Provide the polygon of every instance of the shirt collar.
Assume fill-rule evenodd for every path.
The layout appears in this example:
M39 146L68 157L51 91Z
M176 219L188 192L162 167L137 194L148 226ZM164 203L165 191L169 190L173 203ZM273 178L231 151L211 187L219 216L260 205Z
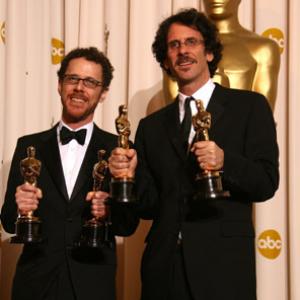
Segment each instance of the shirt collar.
M208 81L193 94L191 96L196 100L202 100L205 110L208 104L215 87L215 83L211 80L213 79L209 79ZM179 98L179 103L180 107L184 107L185 98L190 97L181 93L180 91L178 96ZM193 109L193 108L194 104L192 107L192 111Z

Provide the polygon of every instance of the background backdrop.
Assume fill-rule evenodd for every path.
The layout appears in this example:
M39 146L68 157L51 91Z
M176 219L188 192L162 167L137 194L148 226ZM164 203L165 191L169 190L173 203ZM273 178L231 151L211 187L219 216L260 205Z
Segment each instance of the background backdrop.
M146 115L148 106L154 95L161 95L162 83L162 73L151 52L151 46L158 24L171 13L185 7L193 7L203 10L203 3L199 0L21 0L0 0L0 180L0 205L2 204L9 168L16 141L19 136L47 129L59 120L61 111L60 101L57 91L57 79L56 72L64 53L78 46L96 46L106 52L115 68L114 77L108 98L96 111L96 123L108 131L115 132L114 123L120 104L128 103L133 139L139 119ZM256 232L258 283L258 300L300 300L300 267L300 218L296 218L300 211L300 159L297 155L300 151L299 133L297 134L300 110L299 89L300 58L299 54L300 38L298 32L300 21L298 17L300 10L300 0L242 0L239 10L239 19L243 26L261 35L271 28L269 36L277 42L281 50L281 60L278 91L274 114L276 119L280 149L280 167L281 177L280 188L272 201L256 205ZM143 250L143 239L150 224L143 222L134 236L126 239L118 238L118 296L119 300L138 300L140 291L139 272L140 257ZM8 235L2 231L2 244L0 248L0 299L9 300L11 281L20 247L9 244Z

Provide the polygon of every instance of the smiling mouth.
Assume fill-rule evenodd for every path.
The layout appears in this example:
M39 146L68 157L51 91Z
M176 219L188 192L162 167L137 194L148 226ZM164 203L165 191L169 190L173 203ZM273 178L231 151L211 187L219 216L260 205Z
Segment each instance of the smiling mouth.
M87 102L86 96L85 98L83 95L71 95L70 98L73 103L80 104Z
M193 64L192 62L184 62L177 64L177 66L182 67L184 67L189 66Z
M184 58L180 58L177 60L175 65L179 67L186 67L191 65L197 62L193 59L186 57L182 57Z
M85 101L83 99L79 98L72 97L71 100L76 103L84 103Z

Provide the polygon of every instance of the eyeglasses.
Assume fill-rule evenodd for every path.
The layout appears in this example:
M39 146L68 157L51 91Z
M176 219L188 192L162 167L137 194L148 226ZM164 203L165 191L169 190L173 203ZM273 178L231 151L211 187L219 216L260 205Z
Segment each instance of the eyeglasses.
M185 41L173 40L167 43L169 51L170 50L175 50L179 49L183 45L188 48L194 48L201 44L204 44L204 40L198 39L191 37L184 40Z
M73 85L77 85L82 79L83 84L85 87L93 89L97 87L98 86L102 86L102 82L90 77L82 78L79 77L75 75L70 75L66 74L63 78L63 82L66 84Z

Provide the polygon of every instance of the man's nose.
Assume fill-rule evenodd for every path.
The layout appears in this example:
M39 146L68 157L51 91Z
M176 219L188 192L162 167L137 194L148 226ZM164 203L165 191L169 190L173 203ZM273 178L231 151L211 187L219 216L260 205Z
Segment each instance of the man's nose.
M180 53L184 53L188 52L188 46L183 42L181 42L178 47L178 52Z
M75 89L78 90L82 90L84 86L83 79L79 79L77 83L75 85Z

